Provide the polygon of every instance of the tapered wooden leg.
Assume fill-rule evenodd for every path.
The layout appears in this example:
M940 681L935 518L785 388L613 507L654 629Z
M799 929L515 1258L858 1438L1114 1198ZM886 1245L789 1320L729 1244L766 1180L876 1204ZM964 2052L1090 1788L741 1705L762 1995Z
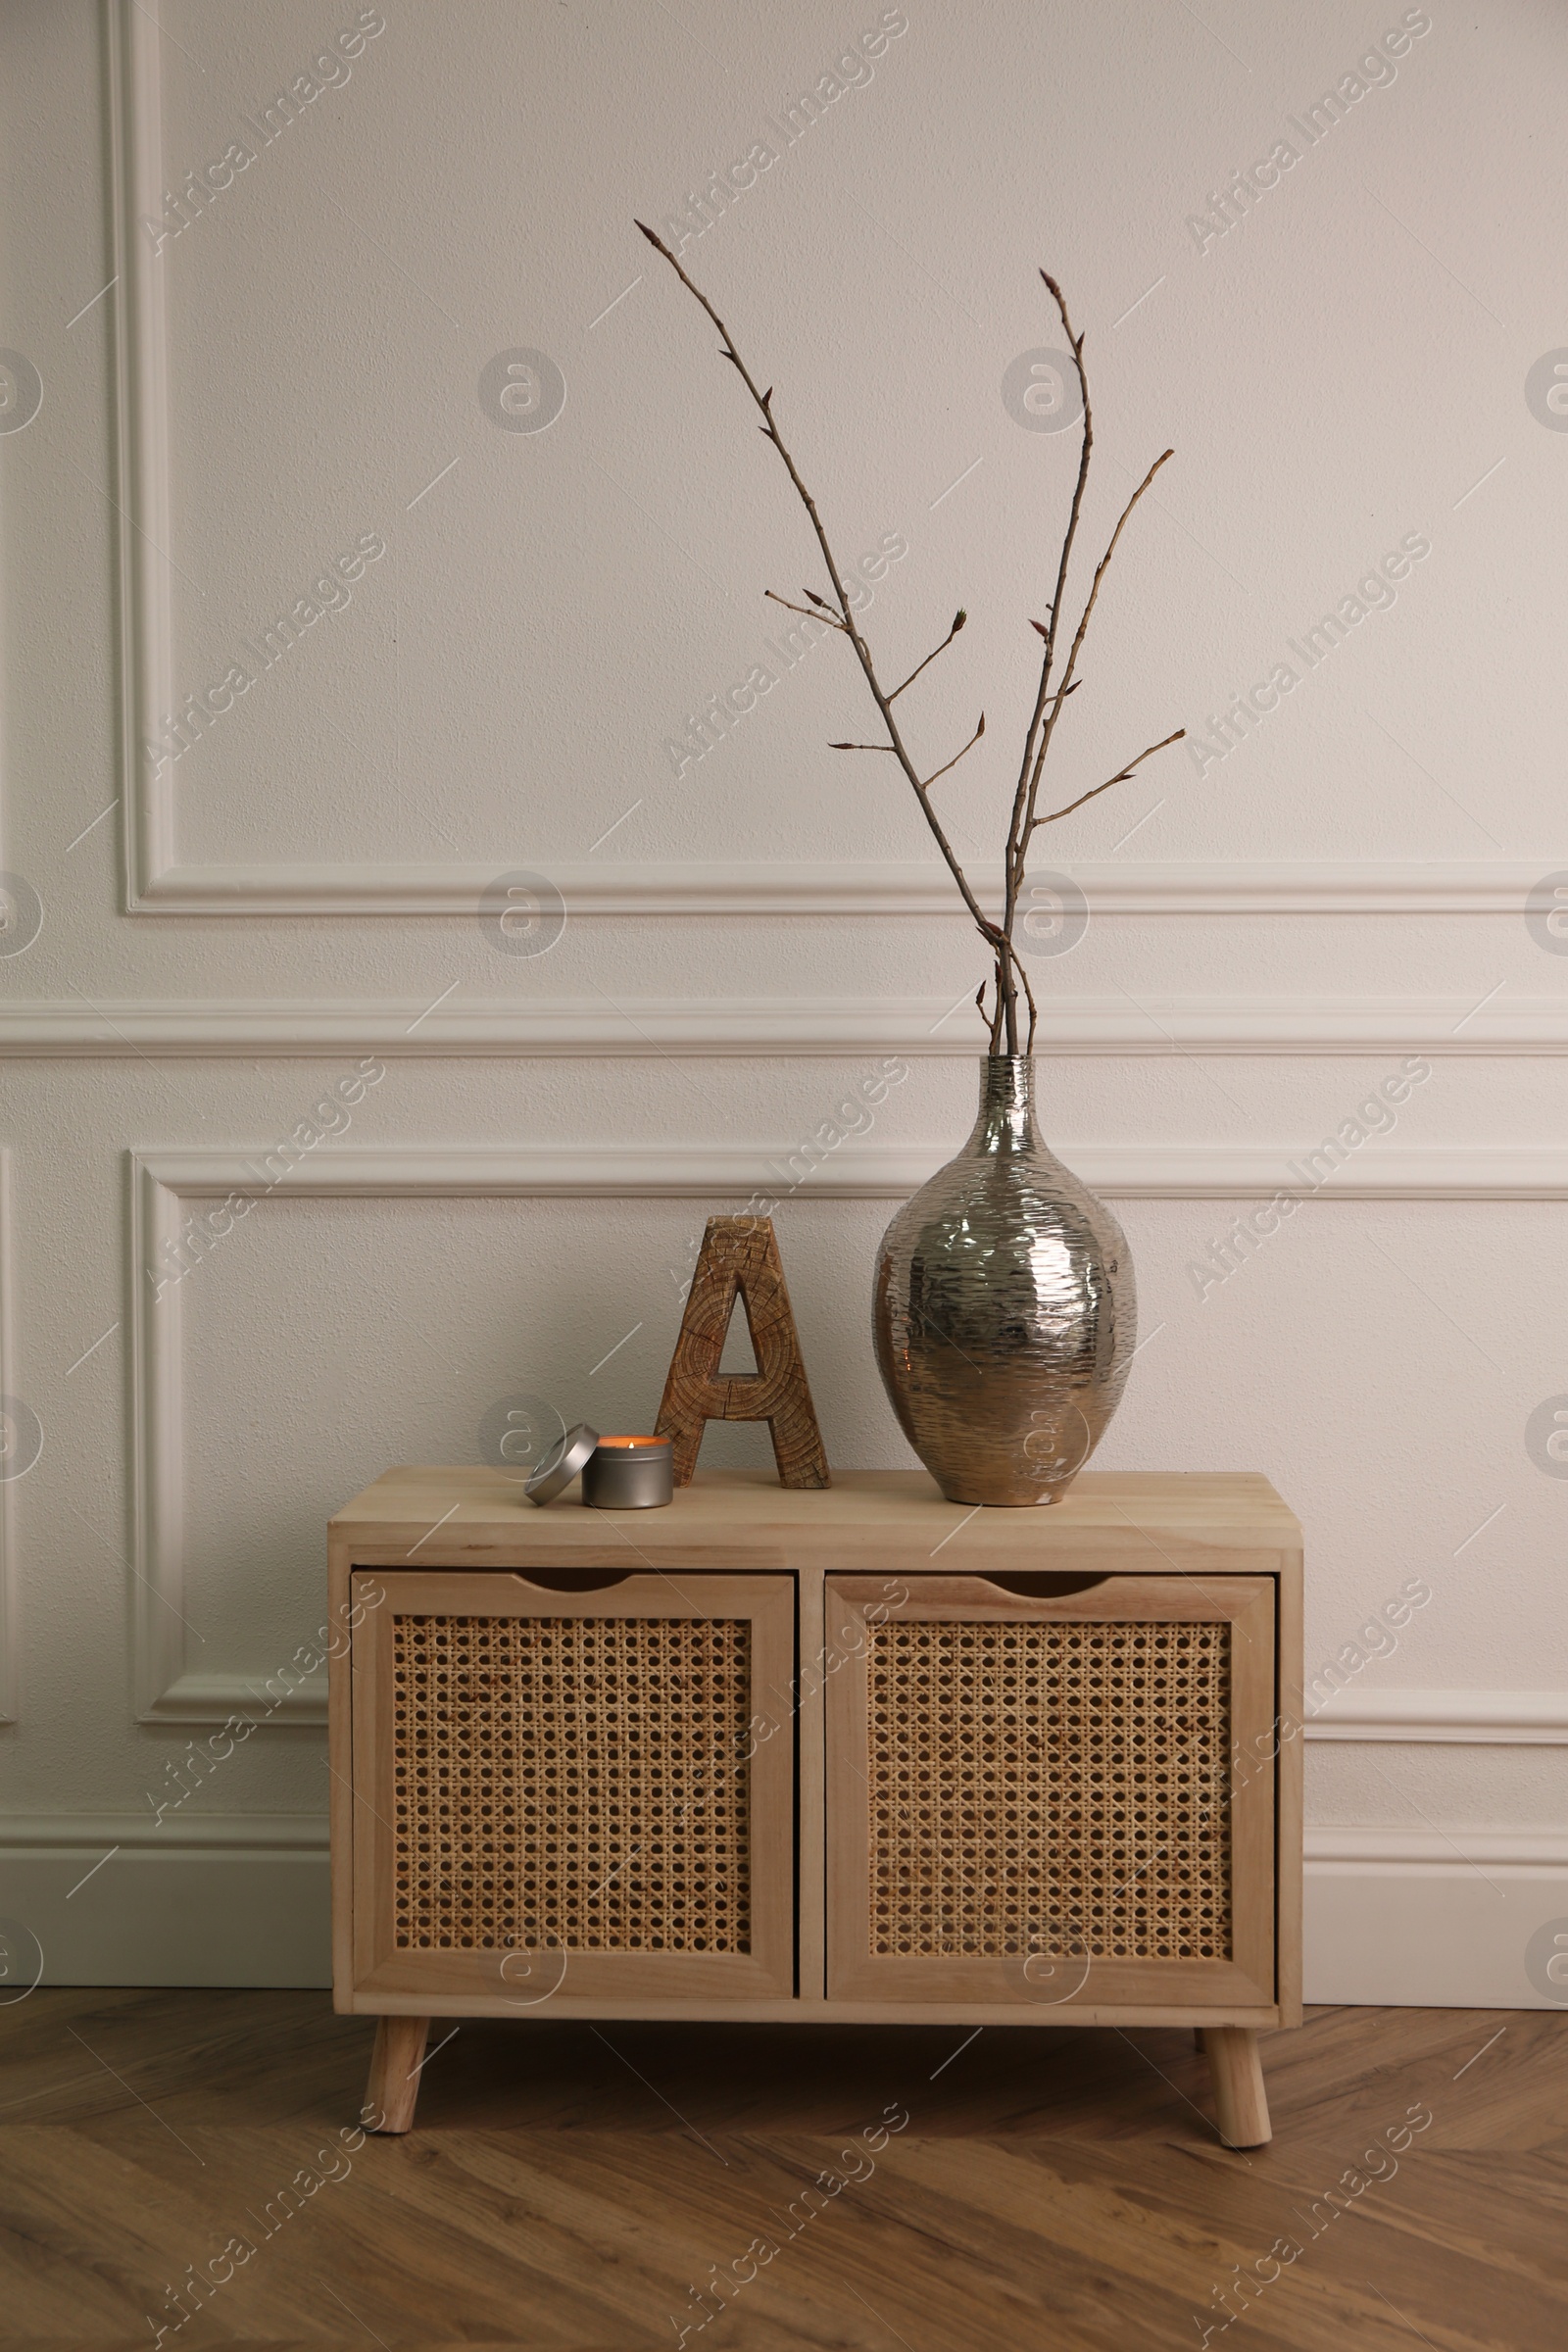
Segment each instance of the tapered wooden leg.
M1208 2059L1219 2137L1230 2147L1245 2148L1262 2145L1271 2139L1271 2128L1255 2030L1247 2028L1223 2027L1202 2030L1200 2038Z
M378 2020L366 2099L370 2112L368 2130L389 2133L407 2132L412 2127L419 2084L419 2073L430 2022L426 2017L383 2016Z

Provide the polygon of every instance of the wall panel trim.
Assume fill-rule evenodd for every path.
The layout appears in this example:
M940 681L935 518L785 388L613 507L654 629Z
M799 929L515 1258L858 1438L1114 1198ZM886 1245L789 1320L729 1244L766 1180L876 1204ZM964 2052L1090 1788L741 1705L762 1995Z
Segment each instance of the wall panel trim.
M1544 1925L1568 1915L1568 1837L1552 1830L1461 1824L1449 1830L1318 1825L1306 1831L1303 1990L1308 2003L1499 2009L1544 2009L1562 2005L1547 2000L1526 1973L1529 1942ZM1494 2027L1479 2020L1470 2046L1459 2045L1454 2066L1477 2055Z
M16 1499L18 1479L0 1479L0 1725L17 1721L18 1693L18 1630L16 1618ZM15 1300L15 1264L13 1253L11 1153L0 1148L0 1396L16 1396Z
M46 1851L96 1856L118 1846L126 1852L196 1851L226 1853L250 1851L326 1853L329 1843L327 1813L287 1814L225 1812L167 1814L160 1825L147 1813L59 1812L0 1815L0 1855ZM1304 1835L1308 1865L1397 1869L1441 1865L1462 1872L1472 1860L1511 1869L1568 1869L1568 1834L1546 1829L1459 1828L1455 1833L1386 1825L1308 1825ZM1464 1851L1456 1853L1452 1837L1457 1837Z
M735 1000L633 997L623 1010L603 997L535 1000L465 998L461 990L432 1011L417 1000L256 999L190 1000L17 1000L0 1006L0 1057L46 1058L401 1056L825 1056L889 1054L966 1058L984 1051L984 1036L967 996L956 1007L936 998L868 999L858 995ZM1040 1057L1200 1054L1275 1056L1550 1055L1568 1053L1568 997L1494 996L1480 1005L1461 997L1117 996L1055 998L1046 1006Z
M122 694L121 747L126 911L133 914L233 916L421 914L473 917L483 890L500 872L525 865L548 873L574 915L681 914L936 914L966 921L939 860L850 862L694 861L658 864L565 861L512 844L487 864L176 864L172 766L149 777L139 751L175 700L169 561L172 523L169 363L163 265L136 223L163 214L164 172L158 23L139 0L107 0L114 239ZM1520 914L1532 888L1559 859L1487 861L1215 859L1176 862L1088 861L1069 868L1097 914ZM1000 891L1000 867L971 877L994 896Z
M228 1812L167 1814L160 1825L147 1813L58 1812L0 1815L0 1855L45 1851L97 1856L118 1845L126 1852L198 1851L223 1853L251 1851L326 1853L329 1843L327 1813L287 1814ZM1568 1833L1544 1829L1459 1826L1454 1832L1391 1825L1308 1824L1304 1836L1308 1866L1346 1866L1384 1869L1441 1866L1457 1871L1487 1863L1507 1869L1568 1869Z
M182 1282L170 1282L155 1298L153 1278L181 1228L182 1203L239 1196L322 1199L433 1198L702 1199L741 1206L757 1193L777 1193L790 1146L644 1145L328 1149L273 1184L257 1174L268 1145L218 1152L175 1150L127 1152L130 1197L131 1439L133 1471L133 1662L137 1720L158 1723L221 1723L229 1713L258 1708L257 1678L188 1669L184 1638L183 1443L181 1349ZM1568 1199L1568 1143L1548 1148L1369 1148L1313 1198L1461 1200ZM1094 1189L1109 1199L1260 1199L1303 1189L1285 1164L1298 1146L1099 1146L1062 1143L1061 1153ZM822 1162L798 1188L800 1198L895 1200L906 1198L947 1158L951 1146L860 1146L850 1144ZM266 1711L269 1725L319 1722L325 1710L322 1694L303 1689Z
M1371 1690L1343 1692L1306 1725L1307 1739L1335 1741L1568 1746L1568 1691L1462 1689ZM1568 1861L1568 1838L1563 1839L1564 1859Z
M137 1853L245 1852L326 1853L329 1843L327 1815L223 1812L167 1811L161 1823L148 1811L125 1813L76 1813L0 1814L0 1854L51 1852L97 1856L116 1849Z

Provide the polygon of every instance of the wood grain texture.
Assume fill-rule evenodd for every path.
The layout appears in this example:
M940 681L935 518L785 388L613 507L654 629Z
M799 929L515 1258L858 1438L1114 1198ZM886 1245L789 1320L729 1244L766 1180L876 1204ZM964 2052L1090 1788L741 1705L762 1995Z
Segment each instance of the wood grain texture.
M1303 1619L1304 1597L1300 1556L1298 1551L1284 1567L1278 1579L1276 1715L1276 1912L1277 1992L1282 2027L1300 2023L1304 1883L1303 1808L1304 1804Z
M130 2352L179 2316L166 2295L238 2236L252 2252L168 2348L241 2343L254 2352L658 2352L703 2308L692 2296L727 2277L729 2311L687 2342L754 2352L967 2352L1001 2342L1034 2352L1190 2352L1221 2319L1215 2298L1287 2237L1301 2250L1216 2343L1262 2352L1558 2352L1568 2328L1568 2014L1323 2010L1264 2044L1277 2139L1238 2153L1213 2138L1206 2066L1183 2031L979 2034L966 2027L806 2030L467 2021L432 2032L414 2135L356 2140L371 2026L334 2015L320 1992L45 1989L0 2012L0 2325L7 2352ZM865 2160L845 2156L891 2105L910 2120ZM734 2270L762 2233L778 2250L744 2287ZM321 2185L283 2219L280 2193L305 2168ZM1419 2124L1372 2183L1366 2150ZM863 2174L831 2196L809 2186L826 2169Z
M1265 2087L1256 2034L1249 2029L1220 2027L1204 2030L1200 2038L1208 2060L1216 2119L1221 2138L1231 2148L1249 2149L1267 2143L1271 2134Z
M760 2000L710 1996L694 1991L677 1997L574 1997L564 1989L536 2006L552 2019L623 2019L641 2022L779 2024L788 2027L818 2025L952 2024L970 2028L1037 2028L1047 2011L1039 1996L1012 2000L916 1998L843 1999L802 1996ZM1282 2023L1277 2005L1232 2001L1209 1988L1203 1996L1159 2001L1119 1998L1091 2002L1083 1994L1049 2011L1052 2029L1180 2026L1200 2030L1217 2024L1272 2032ZM355 1990L341 2007L355 2015L500 2016L511 2013L506 1998L421 1989L411 1992Z
M798 1663L794 1681L765 1698L762 1729L774 1724L782 1729L784 1716L793 1708L797 1766L796 1957L798 1998L815 2002L826 1997L826 1816L824 1705L830 1672L823 1614L824 1585L820 1579L798 1579Z
M411 2130L417 2101L419 2075L425 2052L429 2023L426 2017L382 2017L377 2024L367 2089L366 2103L372 2130L396 2135Z
M1301 1526L1265 1478L1245 1473L1081 1473L1060 1502L1050 1506L974 1509L947 1502L923 1471L839 1471L829 1492L790 1490L762 1471L703 1472L665 1507L638 1515L635 1549L661 1563L818 1567L829 1545L838 1571L930 1570L940 1544L943 1566L967 1573L1069 1568L1154 1573L1175 1564L1186 1574L1299 1564ZM546 1562L624 1566L630 1539L599 1513L565 1498L541 1510L527 1501L514 1475L480 1465L433 1465L391 1468L332 1516L332 1536L360 1565L404 1566L416 1545L420 1566Z
M832 1483L804 1363L777 1243L770 1218L716 1216L708 1220L655 1428L671 1439L676 1487L690 1485L708 1420L767 1421L781 1484L788 1489L822 1490ZM718 1370L737 1298L745 1310L758 1369L753 1373L724 1375Z

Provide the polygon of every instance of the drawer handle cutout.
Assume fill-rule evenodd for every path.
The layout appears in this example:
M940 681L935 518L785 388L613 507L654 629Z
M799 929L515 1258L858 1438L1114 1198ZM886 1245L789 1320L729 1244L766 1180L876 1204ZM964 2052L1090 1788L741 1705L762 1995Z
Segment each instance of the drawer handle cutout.
M1030 1598L1061 1597L1092 1590L1107 1582L1107 1577L1096 1574L1043 1571L991 1574L981 1580L1011 1593Z
M555 1593L585 1593L612 1589L628 1581L635 1571L579 1569L562 1570L512 1571L514 1580L532 1589Z

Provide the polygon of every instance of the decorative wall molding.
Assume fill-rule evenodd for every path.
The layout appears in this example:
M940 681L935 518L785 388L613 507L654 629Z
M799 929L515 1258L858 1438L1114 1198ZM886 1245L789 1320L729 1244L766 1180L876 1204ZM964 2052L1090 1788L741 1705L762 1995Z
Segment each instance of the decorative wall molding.
M128 911L138 911L147 889L173 861L172 795L147 787L140 748L174 703L172 596L168 559L172 525L167 329L163 266L137 222L163 217L160 28L136 0L108 0L107 22L111 141L110 210L113 221L120 634L120 780Z
M244 1150L128 1152L131 1227L128 1318L131 1335L134 1504L133 1650L137 1720L156 1723L221 1723L230 1712L265 1713L269 1725L320 1722L325 1693L306 1686L275 1702L262 1694L262 1678L188 1671L184 1644L183 1430L180 1349L183 1282L155 1283L179 1233L185 1203L250 1197L332 1199L435 1198L705 1199L741 1206L756 1195L786 1190L791 1146L538 1146L527 1148L327 1148L272 1184L261 1167L269 1145ZM1315 1198L1471 1200L1568 1200L1568 1145L1534 1148L1368 1148ZM1088 1183L1108 1199L1257 1199L1304 1188L1286 1170L1292 1148L1064 1145L1063 1155ZM850 1145L818 1163L798 1185L803 1198L894 1200L906 1198L947 1157L946 1148ZM1427 1722L1446 1721L1446 1694L1422 1693ZM1367 1736L1308 1726L1310 1738ZM1353 1702L1389 1709L1395 1694ZM1344 1711L1340 1722L1389 1720Z
M1556 1831L1460 1825L1451 1829L1321 1825L1307 1828L1305 1843L1303 1991L1309 2003L1525 2009L1552 2007L1526 1972L1526 1955L1532 1937L1544 1923L1568 1916L1568 1836ZM1459 2047L1453 2067L1470 2062L1494 2029L1479 2022L1472 2045Z
M1304 1727L1307 1740L1332 1741L1568 1746L1568 1691L1451 1689L1344 1691ZM1568 1838L1563 1838L1564 1859L1568 1861Z
M55 1813L0 1815L0 1854L52 1852L96 1858L117 1848L125 1852L195 1851L325 1853L329 1847L328 1815L226 1812L167 1813L160 1825L147 1813ZM1399 1826L1308 1825L1304 1836L1308 1866L1351 1865L1382 1869L1418 1868L1437 1863L1464 1870L1473 1861L1512 1870L1568 1868L1568 1832L1461 1827L1451 1833Z
M1461 1825L1450 1831L1391 1825L1308 1825L1303 1836L1308 1870L1354 1868L1380 1872L1444 1870L1459 1873L1488 1867L1504 1871L1568 1871L1568 1833L1544 1828L1523 1830Z
M151 1157L129 1152L131 1234L127 1301L132 1366L130 1410L133 1505L132 1678L137 1721L160 1724L223 1724L232 1713L276 1727L325 1721L325 1694L318 1679L270 1692L265 1676L196 1673L187 1670L183 1517L183 1425L180 1352L183 1282L170 1279L163 1247L178 1240L182 1200L240 1193L257 1196L274 1189L238 1155L200 1159L192 1153ZM277 1190L312 1193L311 1170ZM291 1658L278 1659L271 1679L283 1683ZM260 1147L251 1158L259 1167L268 1147Z
M45 1984L217 1986L323 1986L331 1984L328 1859L322 1825L308 1817L207 1815L201 1837L147 1837L132 1819L115 1816L27 1817L20 1824L0 1818L0 1861L8 1911L38 1939Z
M968 922L947 870L936 860L819 864L735 860L648 863L556 859L519 850L486 864L332 866L315 863L191 867L157 862L173 830L172 780L167 776L128 782L127 805L137 812L127 834L135 890L127 911L217 916L418 915L476 918L482 895L501 873L524 868L544 875L560 894L569 918L646 916L915 916ZM1281 861L1075 862L1060 865L1084 894L1092 917L1284 915L1522 915L1550 860L1449 864L1411 860L1334 864ZM981 897L1001 901L1002 868L981 860L970 875Z
M500 872L525 866L548 873L574 916L917 914L966 920L938 859L858 863L730 861L649 864L559 860L514 846L484 864L176 864L172 764L150 776L140 749L176 702L169 563L172 517L167 325L163 265L136 223L164 213L159 31L154 15L131 0L111 0L108 11L119 472L122 671L121 775L128 913L230 916L417 914L473 917L482 893ZM1553 859L1467 861L1391 859L1343 862L1282 859L1169 862L1089 861L1068 868L1097 914L1521 914L1528 894ZM1000 891L1000 868L974 877L985 890Z
M0 1477L0 1725L16 1722L18 1647L16 1614L15 1544L17 1480ZM12 1250L12 1200L10 1151L0 1148L0 1396L14 1397L16 1373L14 1335L15 1266Z
M433 1010L416 1000L110 1000L14 1001L0 1006L0 1058L473 1056L823 1056L892 1053L914 1056L971 1056L984 1050L984 1036L967 996L956 1006L926 997L870 1000L858 996L739 1000L633 998L625 1007L606 998L465 999L461 989ZM1245 1055L1264 1056L1551 1055L1568 1053L1568 996L1509 998L1504 992L1478 1004L1460 998L1169 996L1054 998L1046 1008L1042 1056Z
M0 1815L0 1854L52 1852L96 1858L118 1847L124 1852L195 1851L325 1853L329 1847L328 1815L223 1812L168 1813L160 1825L147 1813L57 1813ZM1399 1826L1309 1824L1304 1835L1308 1867L1349 1865L1379 1869L1423 1868L1434 1863L1465 1870L1472 1862L1513 1870L1568 1868L1568 1831L1460 1827L1452 1832Z
M160 1823L148 1812L102 1814L56 1813L0 1815L0 1853L53 1853L99 1857L117 1850L127 1853L215 1852L326 1853L329 1843L327 1815L218 1812L167 1812Z

